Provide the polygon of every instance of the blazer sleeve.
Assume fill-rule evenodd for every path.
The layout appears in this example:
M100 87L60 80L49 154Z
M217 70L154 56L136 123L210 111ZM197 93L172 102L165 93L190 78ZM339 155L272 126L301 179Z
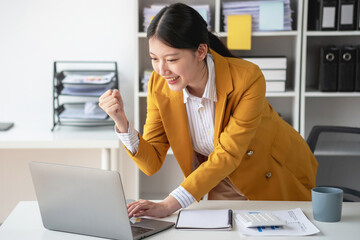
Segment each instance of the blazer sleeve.
M156 104L155 99L152 94L152 83L154 80L154 74L151 75L148 86L149 88L147 100L147 113L146 122L144 128L144 136L139 135L139 146L137 152L133 155L128 150L128 153L137 165L141 171L148 175L152 175L156 173L161 167L165 159L167 152L169 148L169 144L164 128L160 112Z
M181 185L198 201L222 180L231 174L234 170L238 168L248 147L253 139L260 124L265 101L265 80L259 68L255 65L252 65L246 69L236 70L236 66L230 67L230 69L233 81L240 81L242 84L234 84L235 88L233 94L236 100L231 103L227 102L227 108L231 107L231 114L228 122L222 131L213 152L209 156L207 161L202 164L185 179Z

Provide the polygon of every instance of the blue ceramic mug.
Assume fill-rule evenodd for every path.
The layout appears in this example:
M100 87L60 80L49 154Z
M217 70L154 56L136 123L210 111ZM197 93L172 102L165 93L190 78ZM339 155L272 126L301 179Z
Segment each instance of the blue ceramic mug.
M312 199L313 215L315 220L323 222L337 222L341 220L342 207L343 197L343 190L338 188L330 187L316 187L312 189Z

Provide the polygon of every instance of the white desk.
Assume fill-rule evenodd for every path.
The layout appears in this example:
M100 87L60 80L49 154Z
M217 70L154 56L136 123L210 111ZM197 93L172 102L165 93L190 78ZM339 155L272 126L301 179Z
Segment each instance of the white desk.
M102 169L116 169L118 166L111 167L111 163L117 163L117 151L119 147L119 140L114 131L113 127L109 126L92 128L88 127L74 127L64 126L56 127L52 133L51 130L51 126L43 125L30 122L16 122L13 128L4 132L0 132L0 149L102 149L102 158L101 165Z
M208 240L259 239L306 239L348 240L360 238L360 202L356 203L344 203L343 209L342 220L336 223L326 223L313 221L311 202L292 202L248 201L202 201L193 205L189 208L206 209L217 209L232 208L230 209L280 210L291 209L300 207L308 218L313 222L321 232L313 236L299 237L244 237L236 230L236 225L232 231L181 231L174 229L167 230L152 236L146 239L180 240L189 239L200 240L204 239ZM102 239L93 237L47 230L43 227L37 202L20 202L0 228L0 239L9 240L88 240ZM163 220L176 221L177 213Z

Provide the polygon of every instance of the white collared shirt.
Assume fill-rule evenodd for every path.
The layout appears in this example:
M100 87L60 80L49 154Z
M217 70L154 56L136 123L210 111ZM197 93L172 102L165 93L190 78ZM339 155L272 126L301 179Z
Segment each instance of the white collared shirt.
M189 125L189 130L194 151L206 156L208 156L214 149L214 129L215 107L217 100L214 63L213 59L211 54L207 54L208 79L202 98L191 95L185 87L183 90L184 102L186 107ZM129 124L128 133L120 133L116 130L117 135L129 151L133 154L135 154L139 145L139 140L137 132L131 124ZM180 204L184 208L195 202L195 198L185 189L181 186L180 186L170 193Z

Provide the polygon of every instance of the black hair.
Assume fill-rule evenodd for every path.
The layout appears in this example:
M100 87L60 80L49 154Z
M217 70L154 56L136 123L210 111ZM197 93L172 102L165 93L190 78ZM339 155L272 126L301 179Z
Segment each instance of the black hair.
M208 31L206 22L200 14L194 9L189 6L182 3L175 3L163 8L152 20L147 30L147 38L149 39L155 37L167 45L174 48L197 50L200 44L205 44L219 54L225 57L234 57L226 46L222 43L220 39L209 31Z

